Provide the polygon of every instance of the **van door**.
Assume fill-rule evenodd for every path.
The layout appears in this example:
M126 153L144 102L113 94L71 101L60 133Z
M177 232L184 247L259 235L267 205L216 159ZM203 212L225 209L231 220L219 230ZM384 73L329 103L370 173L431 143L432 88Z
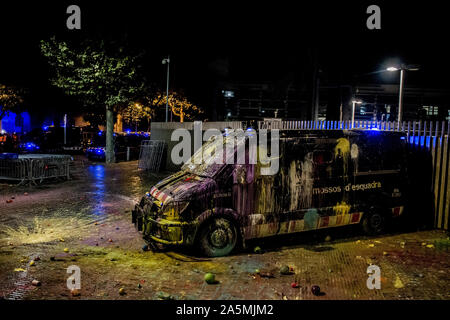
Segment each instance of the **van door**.
M261 163L254 165L242 165L235 170L235 180L233 192L237 195L234 199L238 209L238 213L243 215L244 236L246 239L257 238L276 235L279 229L279 215L281 211L282 193L283 195L280 171L273 175L261 175ZM277 159L273 159L273 157L269 156L273 161L281 161L282 156ZM258 148L266 148L259 144ZM245 170L245 179L243 173L239 173Z

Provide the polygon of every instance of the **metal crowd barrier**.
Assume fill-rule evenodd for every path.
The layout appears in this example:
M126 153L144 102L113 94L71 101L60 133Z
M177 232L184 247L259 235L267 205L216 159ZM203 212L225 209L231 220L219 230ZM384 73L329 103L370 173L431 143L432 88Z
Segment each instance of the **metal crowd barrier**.
M166 147L166 143L164 141L154 140L145 140L141 142L139 161L138 164L138 168L154 172L159 172L161 165L164 151Z
M55 178L63 178L70 179L70 169L71 157L68 155L57 155L35 154L29 155L21 155L16 159L0 159L0 180L20 181L19 184L28 183L36 184L41 182L46 179Z

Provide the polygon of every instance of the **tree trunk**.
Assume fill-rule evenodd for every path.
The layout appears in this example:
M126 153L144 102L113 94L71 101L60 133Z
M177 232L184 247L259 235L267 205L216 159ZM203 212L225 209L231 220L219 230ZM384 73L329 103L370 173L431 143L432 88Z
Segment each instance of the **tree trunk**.
M113 112L112 107L107 107L106 112L106 148L105 155L106 163L113 163L115 162L114 141L114 135L113 137L114 129L114 125Z

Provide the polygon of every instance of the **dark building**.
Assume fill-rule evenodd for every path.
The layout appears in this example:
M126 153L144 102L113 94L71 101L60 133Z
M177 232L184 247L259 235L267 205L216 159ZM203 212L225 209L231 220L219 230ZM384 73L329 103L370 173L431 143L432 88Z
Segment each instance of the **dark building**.
M311 87L307 88L300 85L292 84L282 90L272 82L239 82L231 84L223 84L222 88L217 93L217 100L218 109L224 110L223 120L241 120L273 118L308 120L350 120L352 111L352 101L357 100L363 103L355 105L355 120L396 121L398 115L399 85L391 84L327 85L319 86L317 99L311 92ZM409 86L404 88L403 111L402 119L406 121L423 120L450 120L450 90L413 87Z

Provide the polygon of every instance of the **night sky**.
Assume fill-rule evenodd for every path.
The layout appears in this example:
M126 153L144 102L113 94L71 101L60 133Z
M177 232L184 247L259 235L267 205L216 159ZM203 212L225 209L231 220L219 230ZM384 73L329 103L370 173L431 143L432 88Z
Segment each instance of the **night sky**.
M308 5L300 1L279 1L268 3L257 1L231 1L188 2L118 1L74 1L0 3L2 39L0 66L0 83L27 87L31 93L32 109L52 110L73 104L56 89L48 86L49 71L39 52L38 41L55 35L60 39L81 39L94 36L115 39L126 37L130 50L144 51L143 64L145 74L156 86L165 87L165 68L160 61L169 53L171 57L171 87L184 92L188 98L206 108L210 101L207 93L213 81L278 81L288 76L297 77L309 62L304 58L311 49L317 49L320 68L330 82L334 81L370 83L398 83L398 73L385 73L366 74L385 68L388 62L395 59L421 65L421 71L408 74L408 85L449 88L448 31L445 8L440 4L427 4L395 0L396 5L383 2L318 1ZM66 25L66 7L71 4L78 4L81 8L82 30L67 30ZM367 30L366 25L366 7L374 3L381 7L382 30Z

